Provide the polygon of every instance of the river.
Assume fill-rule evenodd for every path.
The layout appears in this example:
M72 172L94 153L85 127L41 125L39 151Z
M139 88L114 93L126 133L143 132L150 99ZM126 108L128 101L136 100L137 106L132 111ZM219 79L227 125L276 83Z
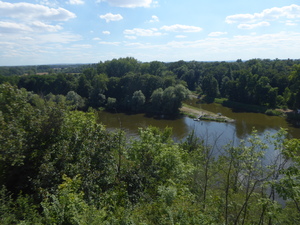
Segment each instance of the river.
M128 136L136 137L139 127L144 128L151 125L159 128L172 127L173 129L174 140L179 141L183 139L193 130L195 131L197 136L207 140L210 144L217 138L220 146L227 144L230 141L238 142L238 140L248 137L254 127L261 136L267 132L274 134L281 128L287 128L291 137L296 138L300 138L300 128L297 128L287 122L284 118L276 116L268 116L263 114L257 113L235 112L231 109L215 103L209 104L198 104L194 101L188 102L195 107L201 108L215 113L219 113L235 120L235 123L223 123L207 121L195 121L187 117L184 117L173 120L157 119L147 117L143 114L136 114L132 115L121 113L117 113L99 112L99 121L106 126L108 130L112 130L120 128L125 130Z

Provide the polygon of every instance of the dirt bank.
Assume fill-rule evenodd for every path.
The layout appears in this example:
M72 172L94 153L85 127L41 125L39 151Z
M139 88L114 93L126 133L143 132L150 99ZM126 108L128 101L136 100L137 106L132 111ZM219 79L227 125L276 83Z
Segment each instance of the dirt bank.
M225 116L219 115L209 111L192 107L186 106L188 105L183 105L181 109L180 107L180 111L184 114L188 114L187 115L196 119L200 118L200 120L206 120L220 122L234 122L234 120L229 118Z

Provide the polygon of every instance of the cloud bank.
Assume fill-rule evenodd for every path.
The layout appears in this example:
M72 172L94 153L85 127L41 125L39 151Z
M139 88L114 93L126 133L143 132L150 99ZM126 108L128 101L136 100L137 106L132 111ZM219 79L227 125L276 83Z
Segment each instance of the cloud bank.
M264 26L268 26L271 24L270 23L266 21L273 21L281 19L287 19L289 20L296 19L300 18L300 6L295 4L292 4L292 5L279 8L280 7L275 7L268 9L266 9L259 13L249 14L238 14L227 16L225 20L226 23L231 24L237 23L240 24L237 28L246 29L252 29L258 27Z

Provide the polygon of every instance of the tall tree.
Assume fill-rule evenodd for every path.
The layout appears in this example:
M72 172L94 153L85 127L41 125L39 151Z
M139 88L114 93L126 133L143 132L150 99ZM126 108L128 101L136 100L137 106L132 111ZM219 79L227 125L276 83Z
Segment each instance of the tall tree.
M142 91L140 89L139 91L135 91L133 94L131 101L132 110L135 112L141 111L141 110L145 103L146 98L145 97Z
M214 98L218 96L219 94L219 86L218 81L214 78L212 74L208 74L210 75L206 75L203 79L202 84L201 86L204 93L205 94L209 97Z

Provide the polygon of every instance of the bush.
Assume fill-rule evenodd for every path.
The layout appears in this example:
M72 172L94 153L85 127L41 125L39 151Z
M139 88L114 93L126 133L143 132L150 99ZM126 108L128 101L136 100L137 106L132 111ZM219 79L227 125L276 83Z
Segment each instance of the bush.
M265 114L271 116L278 116L282 115L282 112L276 110L270 109L269 109L265 111Z

